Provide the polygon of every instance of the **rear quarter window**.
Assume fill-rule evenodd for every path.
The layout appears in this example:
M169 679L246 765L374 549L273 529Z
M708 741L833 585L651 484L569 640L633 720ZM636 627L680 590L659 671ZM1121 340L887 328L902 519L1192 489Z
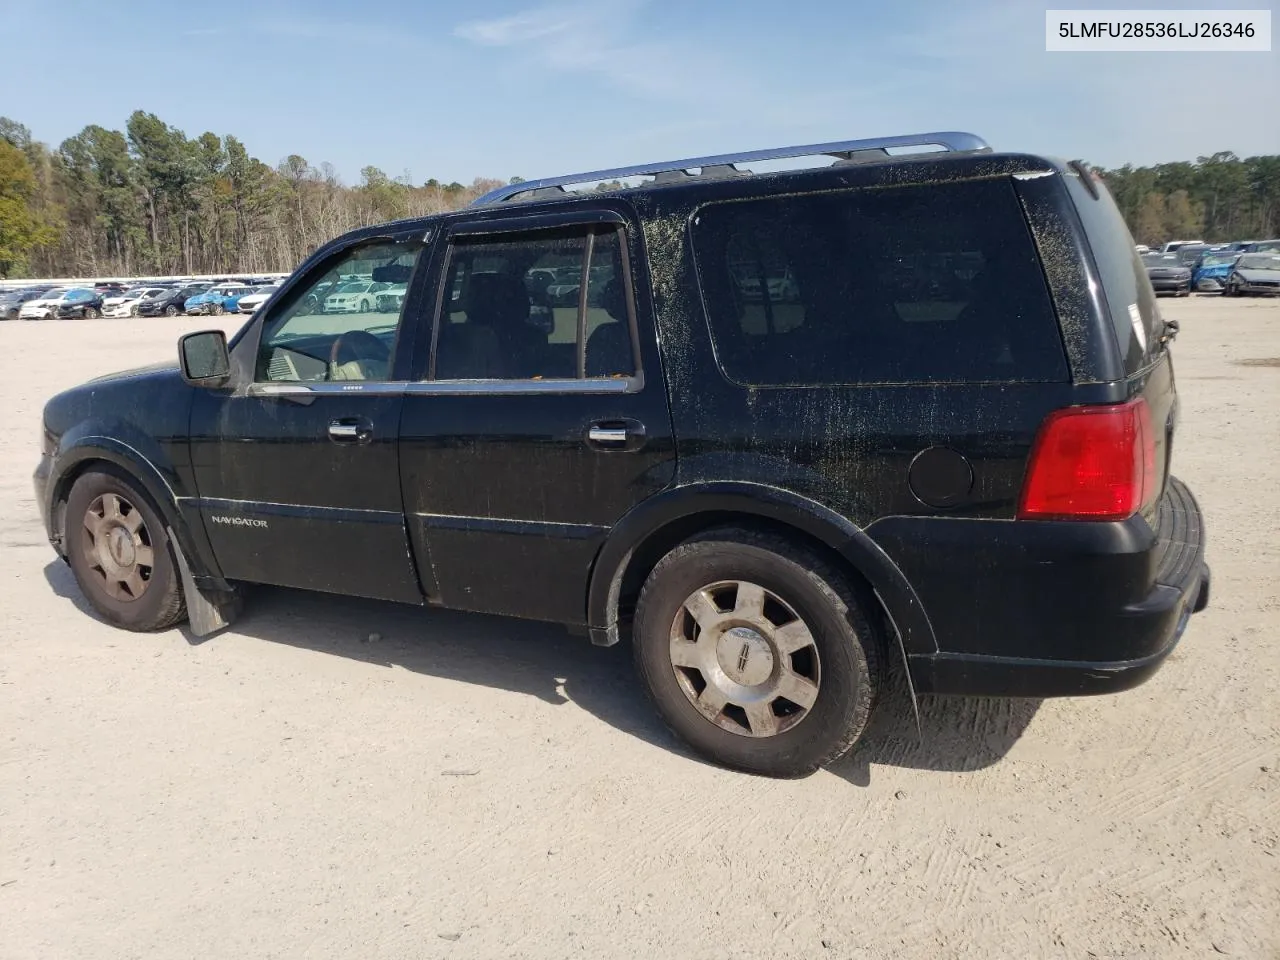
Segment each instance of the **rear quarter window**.
M693 221L693 246L718 362L727 378L746 385L803 386L849 384L1067 380L1068 371L1056 319L1033 242L1010 181L1001 179L731 201L704 206Z
M1069 193L1080 218L1093 258L1126 372L1132 373L1146 367L1158 351L1163 325L1145 265L1136 250L1129 229L1104 183L1095 177L1091 183L1096 189L1096 197L1075 170L1070 170L1064 178ZM1182 266L1176 256L1168 265L1174 267Z

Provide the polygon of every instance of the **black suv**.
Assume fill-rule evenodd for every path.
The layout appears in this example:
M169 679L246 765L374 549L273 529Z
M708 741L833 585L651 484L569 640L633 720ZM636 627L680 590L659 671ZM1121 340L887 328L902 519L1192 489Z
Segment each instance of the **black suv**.
M229 343L218 330L182 337L177 368L120 373L49 400L35 488L51 539L97 612L125 629L162 630L189 616L198 635L230 622L243 583L267 583L576 625L602 646L630 638L640 676L667 723L699 752L724 764L773 775L802 775L844 754L859 737L887 668L903 665L914 692L1037 697L1121 691L1151 677L1209 595L1201 513L1189 490L1168 472L1178 407L1168 346L1177 326L1164 323L1124 222L1102 184L1082 165L992 151L972 134L937 134L780 149L599 172L503 187L465 211L358 230L319 249ZM314 294L376 283L408 285L398 313L313 311ZM741 165L807 154L835 157L822 169L751 175ZM550 302L544 275L579 277L576 300ZM583 194L565 188L603 180L617 187Z
M177 287L145 300L139 301L138 316L167 316L172 317L184 313L186 300L205 292L212 284L200 284Z

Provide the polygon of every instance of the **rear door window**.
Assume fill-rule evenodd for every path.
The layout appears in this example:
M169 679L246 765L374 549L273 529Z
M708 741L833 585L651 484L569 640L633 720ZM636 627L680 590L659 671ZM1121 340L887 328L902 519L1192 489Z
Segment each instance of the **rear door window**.
M451 242L435 350L434 379L561 380L632 377L636 372L631 320L632 307L623 266L623 250L621 230L585 226L514 234L459 236Z
M1148 365L1158 351L1163 325L1144 263L1134 247L1134 242L1124 219L1102 181L1094 176L1091 186L1096 189L1096 196L1083 181L1079 172L1072 168L1064 178L1090 246L1126 372L1132 373ZM1183 265L1176 253L1168 265L1175 267Z
M704 207L694 221L694 249L718 361L729 379L749 386L1065 380L1068 374L1061 338L1036 251L1011 184L1005 179L723 202Z

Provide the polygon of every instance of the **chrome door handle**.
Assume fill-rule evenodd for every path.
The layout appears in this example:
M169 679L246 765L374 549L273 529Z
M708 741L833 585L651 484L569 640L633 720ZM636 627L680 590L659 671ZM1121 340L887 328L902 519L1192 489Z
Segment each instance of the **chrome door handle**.
M643 448L646 442L646 433L643 423L629 418L619 418L608 420L600 420L589 425L586 433L587 443L601 450L632 452Z
M622 445L626 443L629 435L626 428L593 426L588 430L588 438L591 442L610 445Z
M373 434L372 425L362 420L336 420L329 423L328 428L328 436L332 441L340 443L368 443L372 438Z

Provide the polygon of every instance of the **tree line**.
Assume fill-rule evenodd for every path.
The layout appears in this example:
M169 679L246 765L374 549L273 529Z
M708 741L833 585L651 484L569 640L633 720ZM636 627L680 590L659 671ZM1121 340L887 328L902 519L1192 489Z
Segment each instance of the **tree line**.
M468 185L430 180L414 186L407 175L392 177L373 165L363 168L358 186L345 186L330 163L314 166L301 156L290 155L273 167L250 155L239 139L207 132L193 139L149 112L135 111L122 131L91 125L53 149L33 139L28 127L0 116L0 276L112 276L289 271L323 243L348 230L385 221L457 209L506 181L478 178Z
M301 156L291 154L273 167L250 155L239 139L207 132L193 139L149 112L134 111L122 132L92 124L54 149L35 140L23 124L0 116L0 276L91 276L289 271L322 243L350 229L394 219L458 209L504 181L478 178L468 185L430 180L415 186L407 174L393 178L373 165L363 168L358 185L346 186L329 163L314 166ZM1172 238L1253 239L1280 237L1280 156L1239 157L1227 151L1195 160L1144 167L1099 168L1139 243L1155 244Z
M1138 243L1153 245L1174 239L1201 239L1210 242L1280 238L1280 155L1255 156L1242 159L1231 152L1220 152L1189 162L1174 162L1145 167L1122 166L1112 170L1099 169Z

